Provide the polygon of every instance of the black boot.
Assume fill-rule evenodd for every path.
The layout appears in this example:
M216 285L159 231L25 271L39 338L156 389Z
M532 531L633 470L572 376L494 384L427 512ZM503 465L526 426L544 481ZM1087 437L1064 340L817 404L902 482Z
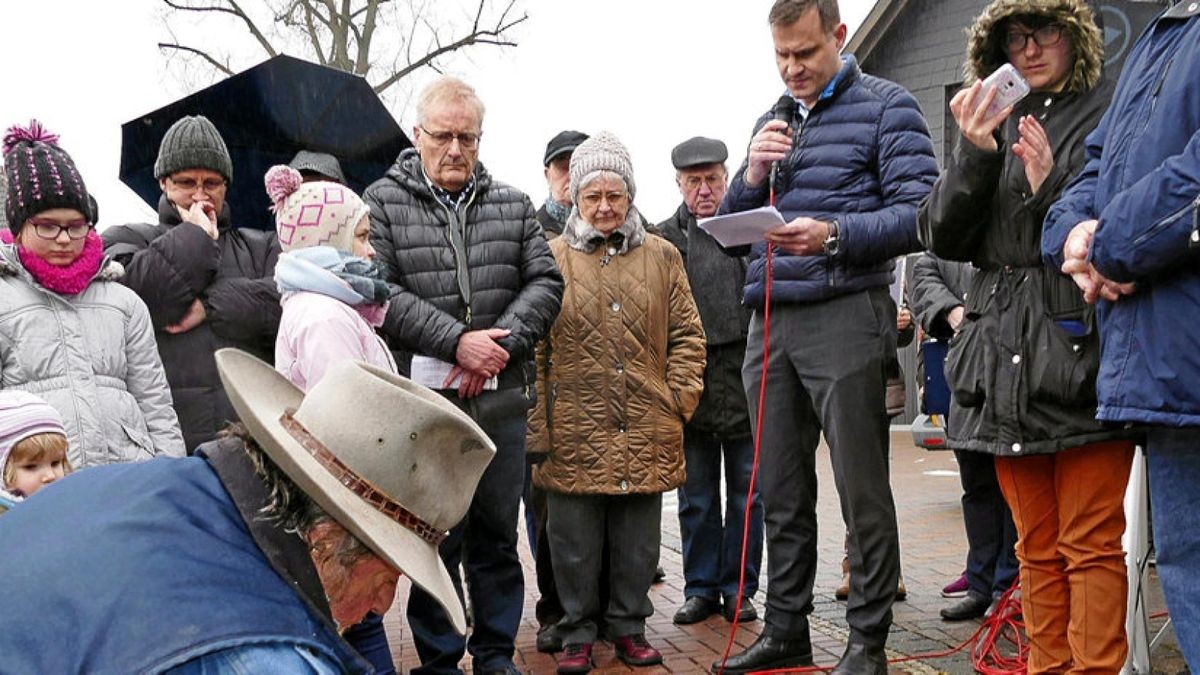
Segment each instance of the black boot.
M745 650L730 657L724 666L724 673L738 674L780 668L809 666L813 665L812 647L809 637L790 639L780 639L764 634ZM712 664L711 671L715 673L722 668L718 660Z
M885 650L882 646L873 646L860 643L849 642L845 652L833 670L831 675L888 675Z

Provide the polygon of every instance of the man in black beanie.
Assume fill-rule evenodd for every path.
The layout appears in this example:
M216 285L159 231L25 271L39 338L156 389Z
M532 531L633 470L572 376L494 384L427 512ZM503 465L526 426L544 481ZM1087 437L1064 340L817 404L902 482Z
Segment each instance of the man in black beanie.
M122 282L138 293L150 310L158 345L189 454L200 444L213 439L224 424L237 418L221 386L213 355L221 347L237 347L271 362L281 309L273 274L279 248L275 233L233 227L226 192L234 168L224 141L215 126L203 116L186 116L171 126L162 140L154 169L163 193L159 203L158 224L134 224L109 228L102 233L106 252L127 268Z

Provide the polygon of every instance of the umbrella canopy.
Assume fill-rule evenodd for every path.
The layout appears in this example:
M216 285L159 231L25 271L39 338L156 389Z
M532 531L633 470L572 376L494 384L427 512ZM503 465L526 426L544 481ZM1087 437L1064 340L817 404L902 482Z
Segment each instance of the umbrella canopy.
M275 226L264 187L264 174L273 164L287 164L300 149L328 153L338 158L351 188L360 193L372 182L383 175L403 149L413 145L364 78L282 54L148 114L123 124L120 179L155 209L162 194L153 170L162 138L171 125L186 115L205 115L224 137L232 159L233 179L226 194L235 225L270 230Z

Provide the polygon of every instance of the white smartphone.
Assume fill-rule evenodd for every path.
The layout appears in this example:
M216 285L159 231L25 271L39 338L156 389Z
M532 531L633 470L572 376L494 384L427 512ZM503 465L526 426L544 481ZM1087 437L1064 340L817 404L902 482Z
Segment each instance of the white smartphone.
M986 117L991 118L1006 108L1018 102L1030 93L1030 88L1028 84L1011 63L1005 63L985 79L982 84L982 88L979 95L981 101L990 88L996 88L997 92L993 101L986 113Z

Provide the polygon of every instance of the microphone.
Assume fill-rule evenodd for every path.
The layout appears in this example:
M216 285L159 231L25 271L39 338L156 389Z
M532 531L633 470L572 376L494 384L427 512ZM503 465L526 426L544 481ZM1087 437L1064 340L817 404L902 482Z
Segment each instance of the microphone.
M793 121L796 107L796 100L789 94L785 94L778 99L774 107L774 115L773 119L783 121L790 127ZM775 160L771 165L769 181L769 185L773 195L776 190L776 182L779 170L780 160Z

